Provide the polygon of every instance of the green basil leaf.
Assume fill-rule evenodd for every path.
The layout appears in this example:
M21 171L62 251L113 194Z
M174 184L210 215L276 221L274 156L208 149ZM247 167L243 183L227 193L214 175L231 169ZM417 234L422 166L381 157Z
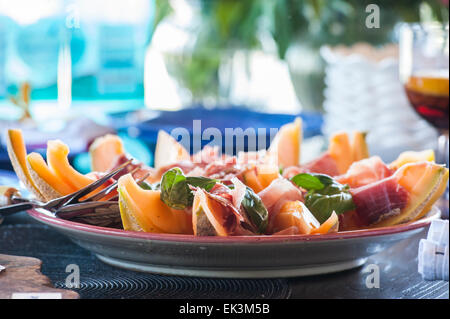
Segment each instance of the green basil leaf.
M190 177L186 177L186 181L188 184L192 186L201 188L207 190L205 191L210 191L218 181L217 180L204 177L192 177L188 176Z
M145 181L143 181L137 184L143 189L146 190L159 190L160 188L160 183L151 184Z
M307 190L320 190L324 188L325 186L319 178L310 174L304 173L300 173L302 174L298 174L291 178L292 183L293 182L299 187L303 188Z
M161 190L161 200L170 207L176 209L184 209L192 206L194 197L190 188L189 185L202 188L209 192L216 183L216 180L203 177L186 177L180 168L174 168L169 170L163 175L160 186Z
M305 197L305 204L314 216L315 216L321 224L330 217L334 210L338 215L355 209L355 207L348 185L343 185L337 182L331 177L327 175L311 173L312 174L303 173L295 176L291 179L296 185L308 190L308 192Z
M183 209L189 206L189 203L193 203L190 199L192 195L187 183L186 182L186 178L180 168L174 168L167 171L163 176L161 180L161 200L170 207L177 209Z
M338 215L356 209L352 199L352 195L348 192L344 191L336 194L327 195L316 193L307 194L305 200L305 204L311 212L321 224L327 220L331 215L334 210Z
M268 222L268 212L262 201L258 195L250 188L246 186L246 193L241 203L250 221L255 227L258 233L263 234L267 228Z

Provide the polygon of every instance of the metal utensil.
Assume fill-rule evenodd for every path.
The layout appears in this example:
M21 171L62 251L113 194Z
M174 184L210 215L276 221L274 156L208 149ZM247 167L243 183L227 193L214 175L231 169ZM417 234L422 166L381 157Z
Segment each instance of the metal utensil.
M75 192L49 201L45 203L35 200L26 199L15 196L14 195L10 197L11 204L0 208L0 218L11 215L18 212L35 208L41 208L53 212L56 216L61 217L70 212L80 211L81 213L85 210L98 208L104 206L111 206L115 202L107 201L97 201L111 192L117 187L117 183L114 183L98 193L86 199L80 201L80 199L96 190L117 174L125 170L132 161L131 159L89 185Z

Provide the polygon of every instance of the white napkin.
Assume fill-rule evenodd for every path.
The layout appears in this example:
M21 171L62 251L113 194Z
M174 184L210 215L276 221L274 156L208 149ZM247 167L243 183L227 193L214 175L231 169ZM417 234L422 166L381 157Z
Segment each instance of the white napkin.
M6 269L4 266L0 265L0 272L5 269Z
M449 280L449 220L433 220L429 229L427 239L421 239L419 244L418 261L418 270L424 280Z

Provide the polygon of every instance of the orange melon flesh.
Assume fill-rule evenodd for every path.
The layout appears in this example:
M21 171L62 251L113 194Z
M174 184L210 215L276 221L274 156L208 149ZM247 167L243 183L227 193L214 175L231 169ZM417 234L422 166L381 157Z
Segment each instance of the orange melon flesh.
M172 209L160 200L160 191L146 190L142 189L136 182L130 173L121 177L118 182L119 196L119 201L121 201L121 214L125 228L130 217L136 221L144 231L149 232L192 234L192 228L191 215L185 211Z
M353 162L361 160L369 157L369 153L368 146L366 142L366 133L355 131L357 132L354 132L352 141L351 145L352 151Z
M26 148L24 141L23 136L21 131L16 129L9 129L7 133L7 148L8 154L14 170L16 174L19 179L30 192L35 195L38 200L45 201L46 199L44 195L40 192L38 187L34 182L31 176L27 166L26 155L27 155Z
M206 236L211 235L222 236L226 236L230 235L223 225L224 224L222 211L223 207L217 202L208 198L205 193L202 189L198 189L195 193L192 211L192 220L194 235L199 236Z
M121 218L124 230L142 231L146 232L157 233L164 233L164 231L153 224L150 219L145 216L137 206L135 202L131 200L131 196L125 188L118 188L119 198L119 203Z
M430 149L431 150L426 150L418 152L412 151L407 151L400 154L396 160L389 164L390 169L397 169L404 165L409 163L413 163L423 161L435 162L435 156L434 151Z
M408 205L402 209L400 214L382 221L373 226L377 227L388 226L410 221L419 219L425 215L436 201L444 193L449 176L449 172L447 168L430 162L420 162L407 164L401 167L394 175L399 184L407 190L409 194Z
M347 133L343 132L340 132L335 134L330 138L329 153L336 163L338 170L340 174L345 174L348 169L353 162L353 151Z
M73 168L70 164L68 159L69 149L67 145L62 142L58 140L53 140L47 142L47 161L50 168L57 176L75 189L78 190L87 186L97 180L91 176L87 176L80 173Z
M28 166L32 175L33 175L37 185L40 187L42 193L46 195L46 199L48 200L62 196L72 193L77 190L72 187L66 183L49 168L41 155L37 153L30 153L27 157ZM53 196L48 194L52 192L52 188L56 192Z
M273 165L259 165L256 167L257 173L257 177L259 181L259 183L262 187L264 189L270 185L272 181L280 177L279 170L277 166Z
M312 230L311 234L325 234L329 233L336 232L339 230L339 220L337 214L333 211L330 217L323 223L317 228Z
M339 174L345 174L353 162L361 160L369 157L369 153L368 146L366 142L366 133L357 131L353 133L352 141L350 142L349 135L345 132L339 132L335 134L330 138L330 142L328 150L330 155L334 160L338 169Z
M271 154L275 154L278 161L278 167L284 167L295 166L300 164L301 156L301 145L303 137L302 126L302 122L301 118L296 118L294 122L286 124L282 126L276 135L269 148L268 151Z
M256 173L256 169L252 168L243 173L243 178L244 184L252 189L255 193L259 193L261 191L265 188L261 183Z
M320 224L317 220L301 201L287 201L282 207L278 213L276 214L271 222L270 228L272 233L278 232L293 226L297 227L299 231L299 234L309 234L313 232L313 230L319 228Z
M89 153L91 158L91 167L92 171L103 172L109 171L112 167L116 158L121 155L125 153L122 141L117 135L108 134L102 137L97 138L91 145L89 149Z

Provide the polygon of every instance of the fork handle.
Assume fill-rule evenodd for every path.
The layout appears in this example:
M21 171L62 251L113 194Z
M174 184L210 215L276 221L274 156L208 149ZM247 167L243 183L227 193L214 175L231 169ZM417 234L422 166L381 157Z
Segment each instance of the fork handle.
M29 203L18 203L20 204L15 204L7 206L1 207L0 208L0 218L8 216L22 211L32 209L33 207L33 205Z

